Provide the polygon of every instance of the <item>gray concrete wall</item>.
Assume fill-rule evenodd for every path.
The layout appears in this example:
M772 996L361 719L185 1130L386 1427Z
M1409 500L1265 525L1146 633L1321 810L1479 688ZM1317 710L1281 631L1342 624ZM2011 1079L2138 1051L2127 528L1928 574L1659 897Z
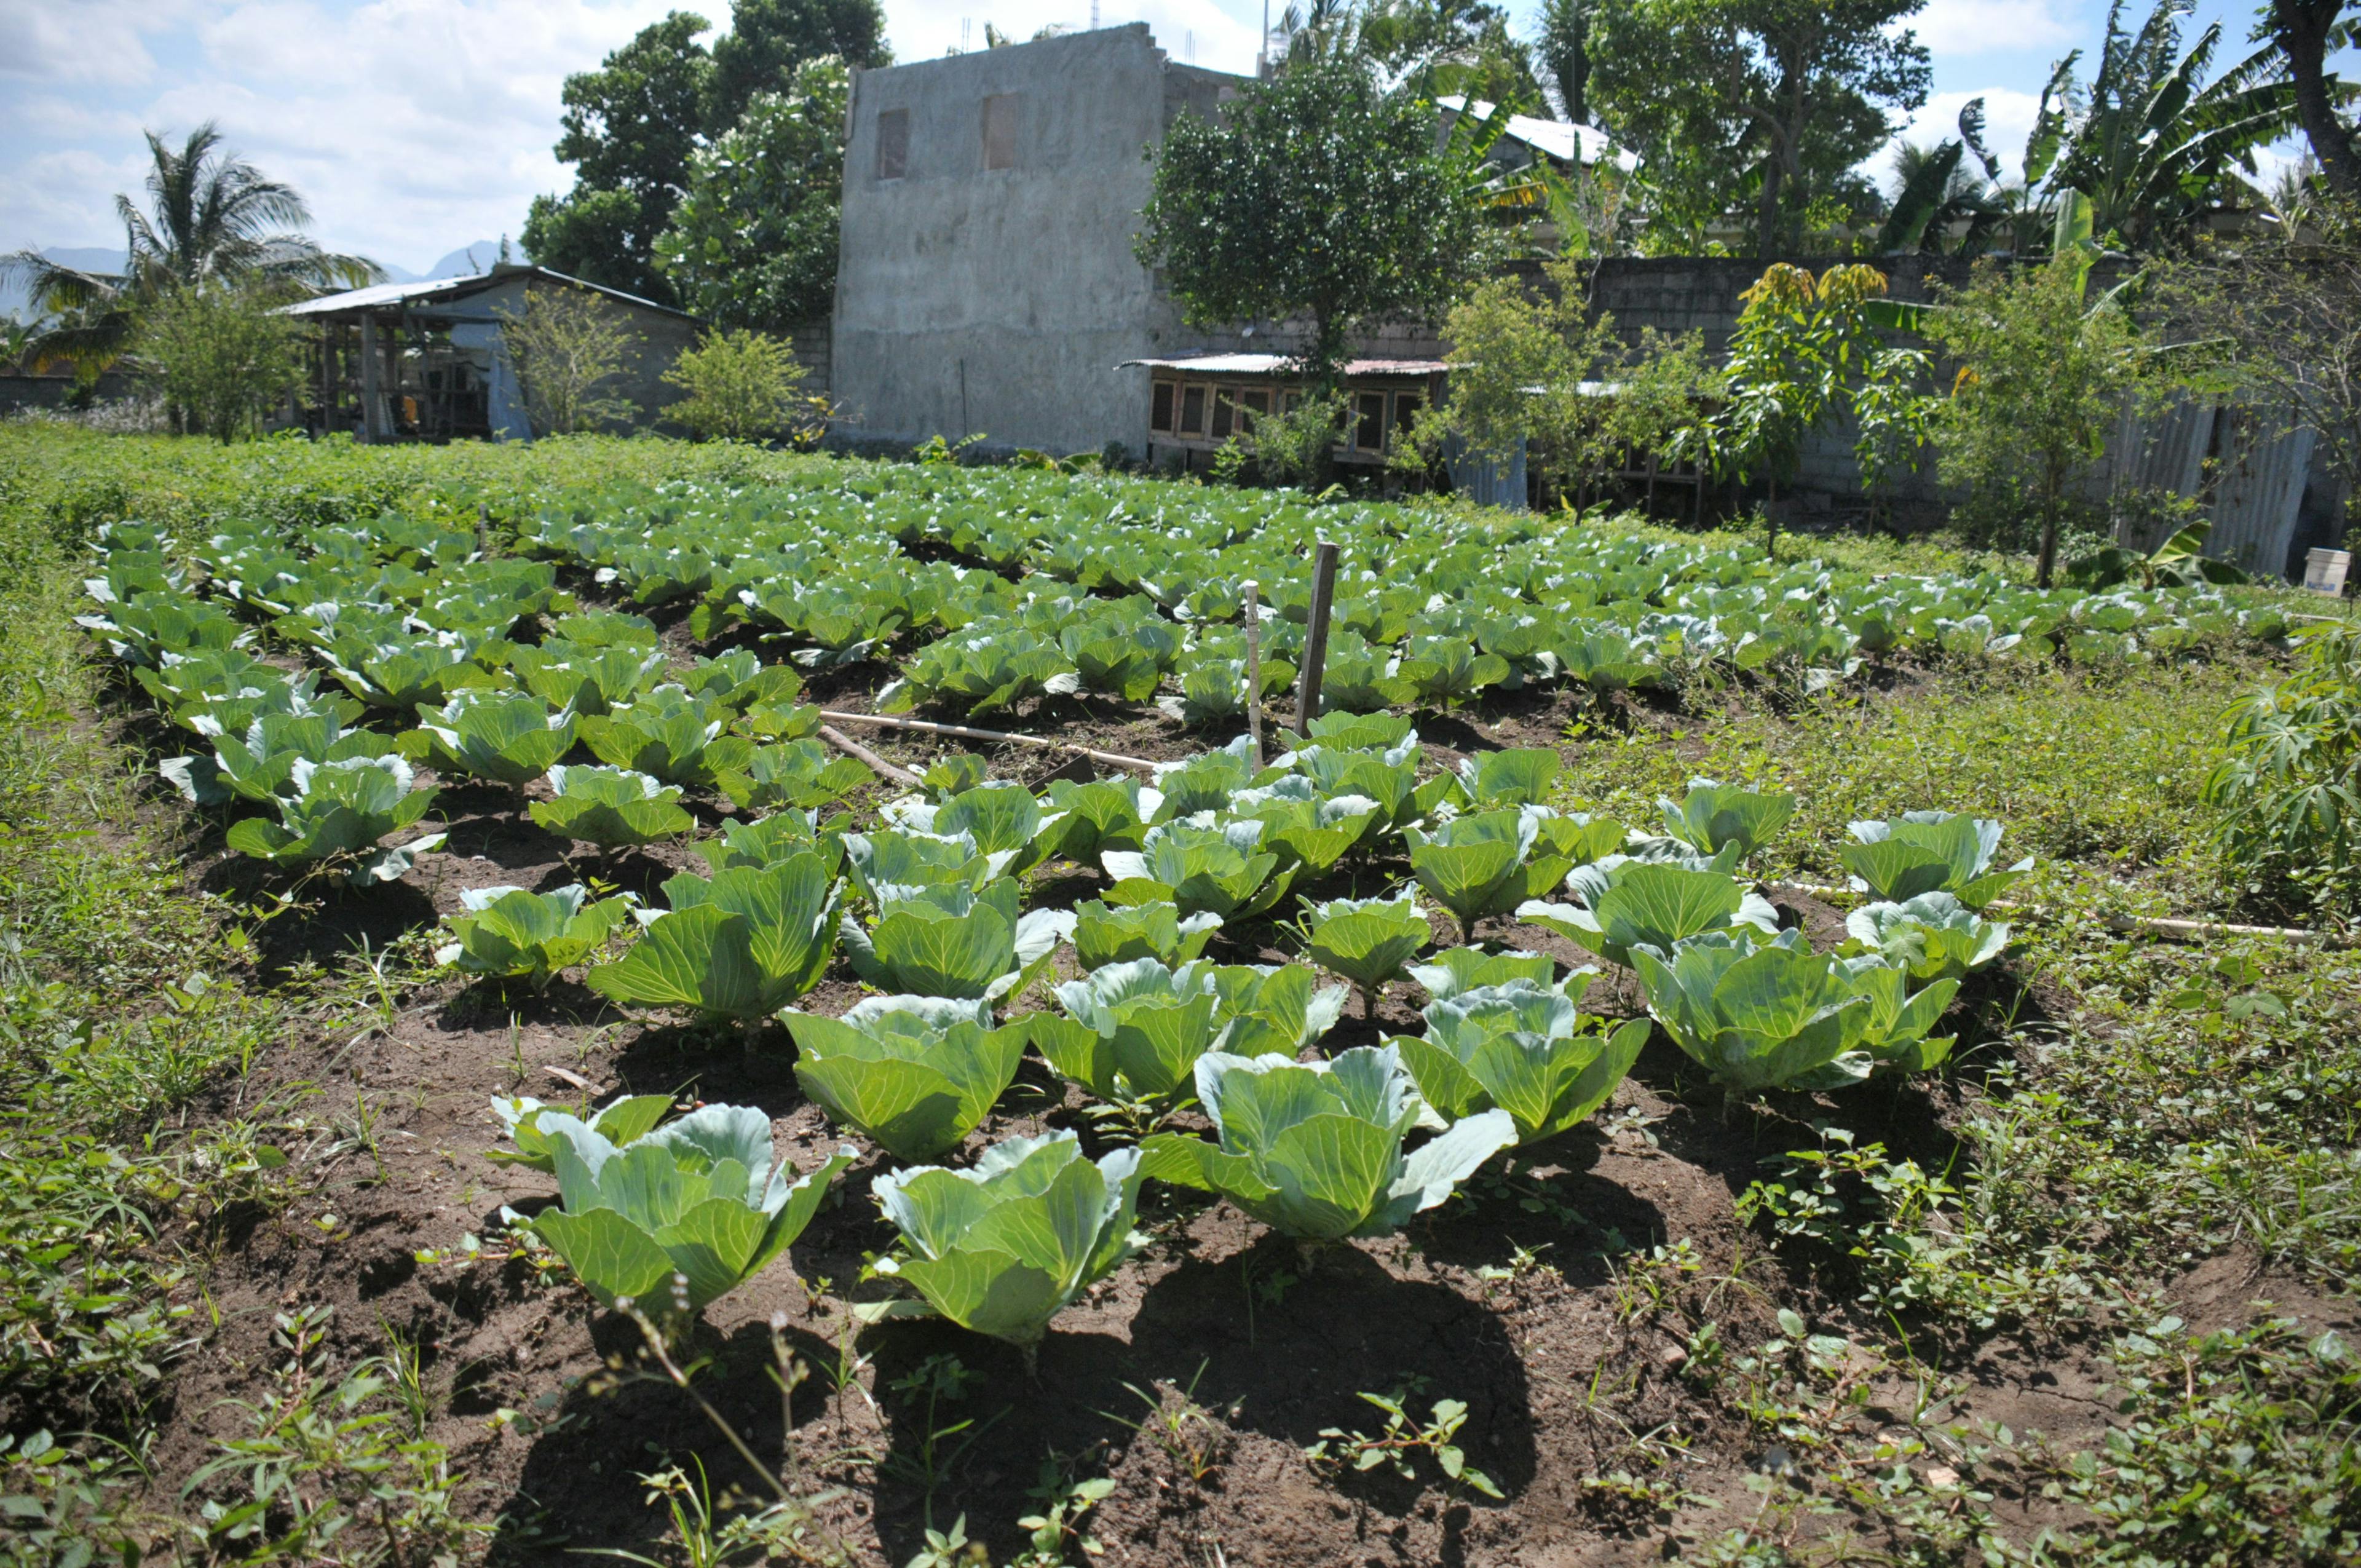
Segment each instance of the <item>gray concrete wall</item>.
M911 443L983 432L994 443L1072 454L1120 440L1136 455L1146 447L1147 372L1115 368L1125 359L1208 345L1206 335L1187 331L1131 250L1151 176L1146 154L1180 112L1214 113L1239 80L1169 61L1142 23L861 73L854 80L843 194L840 269L829 353L830 383L851 440ZM1016 95L1014 167L984 169L983 101L1000 94ZM878 116L893 110L908 114L906 170L900 179L878 178Z

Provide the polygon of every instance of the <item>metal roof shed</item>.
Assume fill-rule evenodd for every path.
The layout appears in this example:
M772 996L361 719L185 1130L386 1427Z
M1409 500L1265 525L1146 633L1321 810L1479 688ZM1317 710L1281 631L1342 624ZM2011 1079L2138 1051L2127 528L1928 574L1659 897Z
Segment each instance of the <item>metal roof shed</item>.
M625 391L650 419L672 396L660 378L699 328L697 318L665 305L540 267L502 265L480 275L373 286L315 298L285 308L285 313L316 327L312 379L318 403L310 422L318 431L353 430L362 443L479 437L530 439L533 432L502 335L505 322L523 313L530 289L555 286L599 294L629 314L639 345L625 371Z

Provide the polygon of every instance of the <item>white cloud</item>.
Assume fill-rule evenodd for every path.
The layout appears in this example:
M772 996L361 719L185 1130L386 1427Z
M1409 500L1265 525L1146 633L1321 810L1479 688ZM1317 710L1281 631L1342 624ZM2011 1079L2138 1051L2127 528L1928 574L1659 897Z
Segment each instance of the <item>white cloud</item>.
M52 84L137 84L151 78L157 68L146 38L181 23L188 7L181 0L82 0L63 5L55 0L0 0L0 77L18 76Z
M2061 0L1929 0L1923 10L1907 21L1919 41L1938 56L1968 56L2052 49L2080 41L2084 30L2073 5Z

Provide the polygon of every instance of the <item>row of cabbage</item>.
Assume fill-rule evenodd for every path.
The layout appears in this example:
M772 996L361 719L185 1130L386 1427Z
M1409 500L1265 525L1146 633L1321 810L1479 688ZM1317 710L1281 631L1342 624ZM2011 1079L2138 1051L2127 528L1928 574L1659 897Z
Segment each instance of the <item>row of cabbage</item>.
M1771 562L1759 549L1645 541L1547 517L1495 524L1390 506L1326 509L1131 481L917 469L865 474L848 482L740 493L680 486L574 497L545 510L522 540L529 552L581 564L643 605L688 602L701 628L748 625L811 665L909 652L888 701L899 708L933 702L982 713L1035 696L1088 692L1140 702L1161 690L1165 707L1194 722L1233 718L1244 705L1246 583L1257 584L1268 688L1291 680L1309 614L1311 543L1328 536L1342 545L1334 626L1323 674L1328 707L1356 711L1456 704L1489 688L1562 680L1607 690L1679 683L1712 666L1817 685L1852 672L1863 657L1903 648L2003 658L2059 654L2091 662L2175 654L2210 637L2272 639L2285 630L2279 611L2232 607L2216 589L2034 591L1992 573L1906 578Z
M1238 748L1170 765L1156 780L1053 785L1049 796L949 768L860 833L793 812L733 828L708 850L715 875L675 878L663 913L560 894L489 889L456 927L451 960L488 974L543 973L582 950L540 951L544 936L586 919L593 941L629 916L645 928L621 957L589 967L588 983L621 1004L785 1022L802 1089L840 1127L904 1163L872 1184L902 1244L881 1268L916 1294L883 1310L926 1310L1021 1345L1036 1344L1057 1312L1132 1255L1139 1184L1149 1178L1216 1194L1281 1233L1309 1242L1387 1234L1439 1203L1493 1156L1577 1126L1606 1104L1658 1025L1728 1095L1845 1086L1939 1064L1952 1042L1933 1034L1965 976L2000 956L2008 929L1980 911L2026 867L1997 868L1998 826L1939 811L1858 825L1841 857L1870 901L1850 917L1844 947L1817 953L1741 876L1741 867L1794 813L1794 800L1697 780L1649 834L1547 806L1554 755L1508 751L1419 779L1417 740L1395 720L1346 719L1258 771ZM579 1115L517 1100L498 1104L521 1146L558 1175L561 1201L534 1225L598 1296L692 1311L774 1256L802 1223L759 1112L709 1107L653 1134L658 1097ZM1295 924L1308 963L1225 964L1202 956L1226 923L1258 916L1350 858L1376 866L1406 861L1406 885L1372 898L1297 896ZM1087 1098L1110 1149L1093 1162L1074 1131L1000 1139L962 1166L928 1164L962 1148L1016 1080L1027 1051ZM1582 1008L1599 970L1466 940L1503 917L1552 929L1637 977L1650 1016L1614 1022ZM1305 1059L1346 1014L1405 981L1424 994L1423 1032ZM1097 862L1106 893L1071 910L1022 910L1016 874L1056 858ZM834 1018L795 1007L828 970L832 948L877 992ZM706 1179L722 1126L746 1141L719 1194ZM1073 961L1049 1008L1021 1011L1064 947ZM1437 951L1428 900L1452 914L1464 940ZM1170 1129L1172 1113L1193 1103L1212 1124L1211 1139ZM714 1206L690 1221L668 1171ZM809 1183L861 1157L847 1144ZM1349 779L1379 795L1330 794Z

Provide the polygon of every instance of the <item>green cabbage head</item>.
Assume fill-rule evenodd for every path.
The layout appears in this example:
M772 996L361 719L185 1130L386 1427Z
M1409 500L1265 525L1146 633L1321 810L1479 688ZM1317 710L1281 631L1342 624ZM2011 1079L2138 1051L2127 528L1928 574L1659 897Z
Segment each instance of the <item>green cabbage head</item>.
M859 1131L901 1160L930 1159L955 1146L979 1125L1017 1071L1029 1033L1026 1020L994 1028L988 1002L900 995L862 999L840 1018L826 1018L788 1010L779 1015L797 1044L796 1078L806 1092L840 1124Z

